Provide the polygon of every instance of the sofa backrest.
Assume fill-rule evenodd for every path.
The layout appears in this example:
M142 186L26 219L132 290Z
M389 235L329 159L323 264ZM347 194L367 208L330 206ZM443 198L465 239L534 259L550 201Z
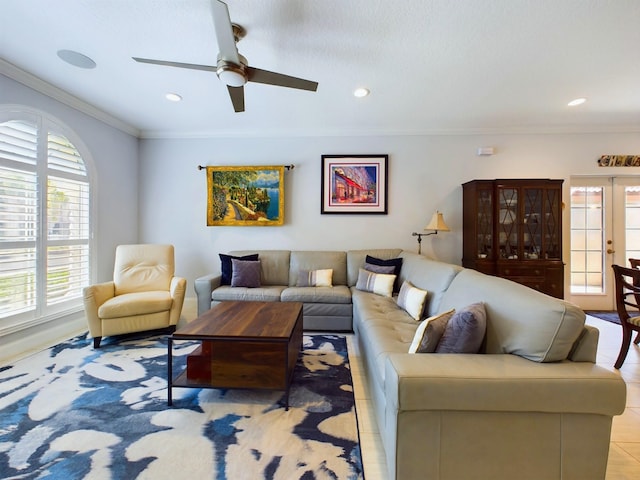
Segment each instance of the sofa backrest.
M243 256L258 253L261 264L261 285L269 286L272 285L278 285L282 286L289 285L290 250L241 250L228 252L232 256Z
M568 302L541 293L520 284L501 278L483 274L472 269L464 269L453 280L442 298L439 310L444 311L451 308L459 309L476 302L484 302L487 314L486 354L510 353L538 362L552 362L566 359L583 330L585 321L585 314L580 308Z
M403 262L399 280L400 286L406 280L410 282L415 286L428 292L427 298L426 315L430 316L442 311L441 304L442 297L447 290L454 279L463 268L457 265L436 261L409 251L402 251L399 256L403 258Z
M347 251L347 285L351 287L356 285L359 274L359 270L365 266L366 255L368 255L379 259L386 260L397 258L402 250L400 249L370 249L366 250L351 250Z
M332 285L347 285L346 251L291 251L290 265L289 270L289 280L288 285L293 286L297 285L298 275L301 270L333 269Z

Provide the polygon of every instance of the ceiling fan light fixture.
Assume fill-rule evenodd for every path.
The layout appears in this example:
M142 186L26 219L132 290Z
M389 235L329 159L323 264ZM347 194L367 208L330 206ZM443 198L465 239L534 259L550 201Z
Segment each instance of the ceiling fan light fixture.
M216 74L221 81L228 86L233 87L241 87L247 83L247 76L243 67L223 60L218 62Z
M362 98L367 96L370 94L370 90L366 88L362 87L358 88L356 88L353 93L355 97L360 98Z

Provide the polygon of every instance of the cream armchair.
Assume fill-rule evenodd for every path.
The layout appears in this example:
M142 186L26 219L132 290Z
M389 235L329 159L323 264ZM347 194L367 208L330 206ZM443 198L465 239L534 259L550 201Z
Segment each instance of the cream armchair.
M174 330L180 318L186 290L186 279L174 276L174 247L170 245L141 244L139 245L120 245L116 249L113 281L88 286L83 289L84 306L90 333L94 340L94 348L99 348L102 336L107 336L172 327Z

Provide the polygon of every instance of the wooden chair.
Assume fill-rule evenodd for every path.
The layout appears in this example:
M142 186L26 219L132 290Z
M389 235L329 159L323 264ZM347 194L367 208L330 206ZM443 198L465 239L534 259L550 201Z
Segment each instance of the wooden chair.
M632 258L627 259L629 260L632 269L633 268L640 268L640 259Z
M630 316L629 307L639 312L640 308L640 269L636 268L628 268L617 265L613 265L615 285L616 308L622 327L623 335L621 348L617 359L613 368L619 369L622 365L627 355L630 346L632 333L633 331L637 332L634 344L640 344L640 316Z

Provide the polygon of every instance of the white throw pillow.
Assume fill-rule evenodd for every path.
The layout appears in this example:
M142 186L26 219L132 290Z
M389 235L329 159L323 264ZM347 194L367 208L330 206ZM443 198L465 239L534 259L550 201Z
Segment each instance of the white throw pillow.
M299 272L296 286L301 287L332 287L332 279L333 269L320 269L318 270L300 270Z
M414 335L414 337L409 349L408 353L412 354L417 353L431 353L435 352L437 346L446 328L447 324L455 312L455 308L433 316L426 319L420 323Z
M398 306L403 309L417 321L421 320L425 307L428 291L420 289L416 287L409 281L404 281L400 289L397 299Z
M361 268L359 272L358 280L356 285L356 289L388 297L392 297L394 281L395 281L396 275L386 274L380 274L368 271Z

